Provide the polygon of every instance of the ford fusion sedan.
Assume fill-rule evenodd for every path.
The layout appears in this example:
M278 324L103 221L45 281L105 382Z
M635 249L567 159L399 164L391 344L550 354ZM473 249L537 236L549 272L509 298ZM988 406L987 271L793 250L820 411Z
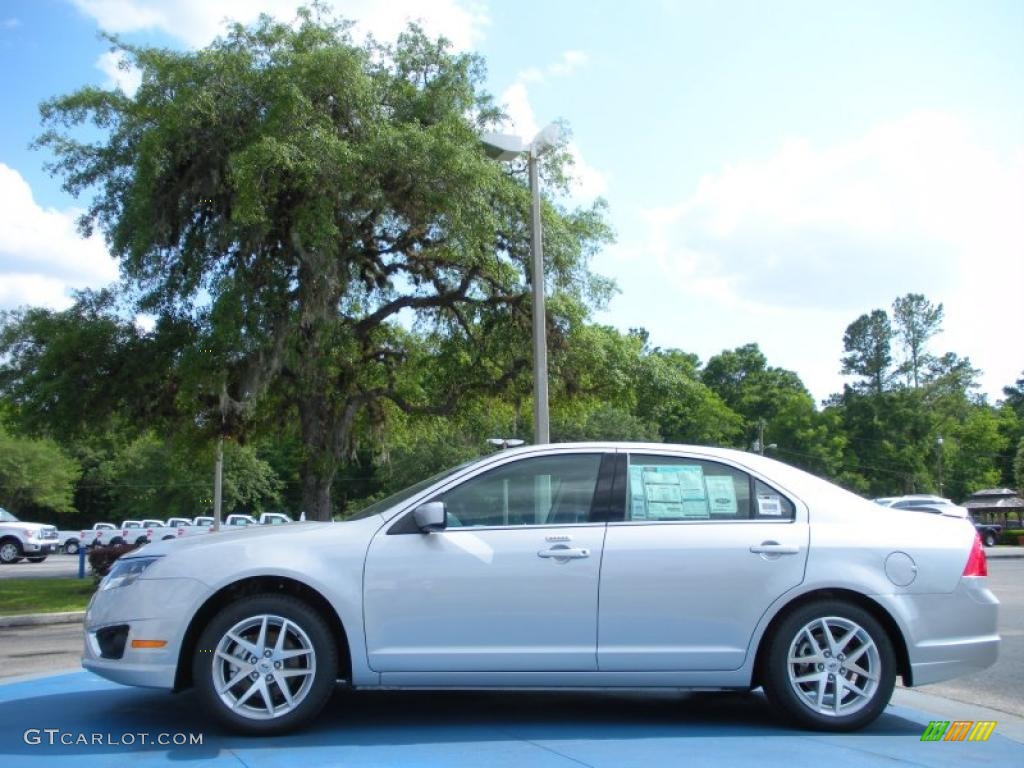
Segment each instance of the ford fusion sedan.
M563 444L510 449L444 472L369 507L347 522L258 527L208 537L156 542L117 561L87 609L83 666L116 682L176 690L194 686L203 702L229 727L251 733L280 733L311 721L339 683L358 689L609 689L651 688L747 690L761 686L776 709L807 728L851 731L872 722L889 702L897 675L909 686L931 683L988 667L998 656L997 601L988 588L986 559L974 528L963 517L883 508L793 467L756 455L723 449L657 444Z

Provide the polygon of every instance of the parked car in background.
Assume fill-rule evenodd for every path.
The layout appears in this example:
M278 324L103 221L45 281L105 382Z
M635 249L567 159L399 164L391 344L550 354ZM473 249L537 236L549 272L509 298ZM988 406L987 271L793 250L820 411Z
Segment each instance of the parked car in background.
M49 555L59 551L58 534L56 526L21 521L13 514L0 506L0 564L7 565L16 563L23 559L34 563L43 561Z
M375 503L345 522L246 527L217 535L154 543L117 560L86 611L83 666L116 682L175 690L193 686L208 709L229 727L249 733L280 733L309 722L327 702L338 680L356 689L686 688L740 690L763 687L772 706L806 728L846 731L871 723L888 704L897 675L910 687L985 669L997 659L997 600L988 588L986 559L977 532L961 515L884 509L801 470L756 454L713 448L659 444L580 443L513 448L449 470Z
M117 527L110 523L96 523L90 529L68 530L58 530L58 541L60 550L67 554L77 554L81 547L87 548L97 544L103 544L103 534L107 533L108 540L112 531L116 531Z
M972 521L981 538L983 545L987 547L995 546L1003 527L999 524L985 523L974 520L967 508L956 504L949 499L939 496L920 494L914 494L896 497L888 497L873 499L876 503L889 507L899 509L914 509L945 514L954 514Z

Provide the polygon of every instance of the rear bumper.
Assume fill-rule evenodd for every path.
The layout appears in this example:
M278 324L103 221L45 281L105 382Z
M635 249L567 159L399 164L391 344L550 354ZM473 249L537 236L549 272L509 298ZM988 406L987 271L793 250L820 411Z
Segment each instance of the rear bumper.
M899 617L909 657L911 677L907 684L915 686L938 682L982 670L994 664L998 657L1000 640L997 630L999 601L987 586L987 578L963 577L952 594L938 595L895 595L880 598L894 616Z

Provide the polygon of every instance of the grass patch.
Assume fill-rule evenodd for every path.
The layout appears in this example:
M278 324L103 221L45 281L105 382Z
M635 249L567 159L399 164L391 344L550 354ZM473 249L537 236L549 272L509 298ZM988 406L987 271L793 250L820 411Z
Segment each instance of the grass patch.
M0 579L0 615L13 615L33 613L47 613L84 610L96 588L92 579L62 578L19 579Z

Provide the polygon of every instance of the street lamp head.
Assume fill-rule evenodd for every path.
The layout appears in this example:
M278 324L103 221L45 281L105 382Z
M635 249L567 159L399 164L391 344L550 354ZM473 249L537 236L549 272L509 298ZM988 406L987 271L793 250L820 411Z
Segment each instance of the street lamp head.
M494 133L486 133L481 136L481 140L485 152L490 158L505 162L513 160L528 149L521 137L512 134Z
M562 131L558 124L554 123L550 123L536 135L530 145L530 148L535 155L540 155L557 145L561 137Z
M507 438L489 438L487 441L489 444L503 449L507 448L516 447L523 445L525 441L521 439Z

